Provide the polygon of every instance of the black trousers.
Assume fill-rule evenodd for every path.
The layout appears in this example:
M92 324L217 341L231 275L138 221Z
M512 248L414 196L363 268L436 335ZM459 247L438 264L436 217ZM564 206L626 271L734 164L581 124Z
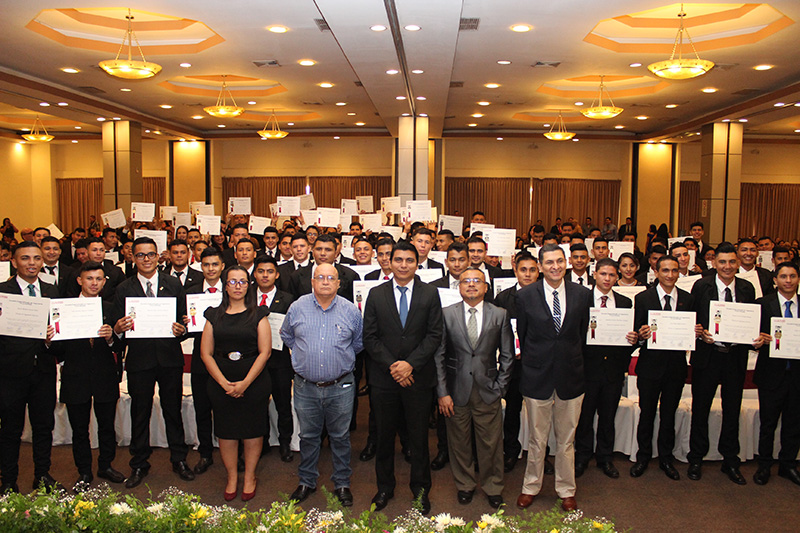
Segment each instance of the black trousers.
M800 372L800 368L793 368L786 373L778 386L772 389L759 388L758 392L759 400L759 415L760 421L758 459L760 467L769 467L773 462L773 452L775 433L779 419L782 418L781 425L780 441L781 447L778 457L780 466L786 468L794 468L797 464L797 457L800 450L800 384L796 376L792 376L790 372ZM800 362L792 361L793 367L800 367Z
M278 417L277 423L279 435L279 444L289 446L291 442L293 431L292 392L292 387L294 371L291 367L268 368L272 386L271 391L272 399L275 404ZM267 412L268 422L264 445L269 446L270 431L269 416L269 409Z
M659 457L660 461L670 461L674 459L673 452L675 441L675 413L679 404L685 380L665 377L658 379L647 379L639 376L637 380L639 393L639 403L641 412L637 429L637 440L638 446L637 461L646 462L652 458L652 444L656 411L660 404L659 414L660 422L657 443Z
M68 417L72 431L72 448L74 461L80 475L92 475L92 452L90 442L89 430L92 405L92 401L81 403L66 403ZM111 467L115 456L117 444L115 429L115 417L117 405L117 400L109 402L94 402L94 411L97 422L97 430L99 446L98 470L106 470Z
M690 450L686 457L690 463L701 463L709 450L708 420L712 404L717 388L721 383L722 422L718 448L726 466L738 467L741 462L739 456L739 421L746 370L740 363L738 354L722 353L714 351L707 367L701 369L693 368L692 375L692 408L690 442Z
M609 462L613 459L615 436L615 417L621 396L624 379L624 374L614 381L600 380L586 380L585 385L585 393L575 439L575 458L576 462L588 463L594 450L595 458L598 463ZM594 421L595 413L597 413L598 421L595 446L595 440Z
M182 393L182 367L160 367L128 373L128 391L131 397L131 417L132 421L130 451L132 457L129 463L132 468L150 469L148 460L152 452L150 444L150 421L156 382L159 386L159 393L162 412L165 422L167 439L170 450L170 459L173 463L185 460L188 452L181 415Z
M48 474L51 464L52 433L55 425L54 412L56 401L56 373L45 374L35 371L28 376L20 377L0 377L0 475L4 484L13 484L17 482L19 470L18 465L21 438L25 421L25 411L27 406L32 429L32 447L35 477Z
M207 387L208 380L212 379L207 372L191 372L191 383L196 425L199 444L198 449L201 458L211 459L214 447L212 437L213 426L212 407L210 400L208 396Z
M393 493L396 485L394 472L395 462L395 441L401 417L405 420L408 446L411 452L411 464L410 487L415 498L422 489L428 494L431 487L431 477L428 441L428 420L433 396L430 389L380 388L373 385L371 389L372 403L376 414L377 432L376 478L379 491Z
M511 457L518 458L522 451L522 446L519 440L519 435L521 422L520 419L523 402L523 398L520 389L521 373L516 368L512 370L512 377L505 398L505 409L503 425L503 441L504 457L508 458ZM516 359L512 366L517 366L521 363Z

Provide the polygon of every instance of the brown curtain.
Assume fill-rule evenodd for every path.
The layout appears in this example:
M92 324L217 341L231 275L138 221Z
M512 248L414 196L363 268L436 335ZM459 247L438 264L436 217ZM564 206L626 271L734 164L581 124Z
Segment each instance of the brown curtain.
M310 190L313 194L317 207L340 207L342 199L353 199L357 196L373 196L373 207L379 207L381 197L391 196L391 176L340 176L338 177L309 177Z
M283 177L222 177L223 205L227 206L229 197L251 197L253 214L266 217L270 216L269 204L276 202L277 196L297 196L305 193L306 177L287 176Z
M611 217L613 222L619 226L618 216L620 201L620 192L621 182L614 180L566 179L535 179L531 179L532 198L530 219L534 224L537 219L542 219L546 232L553 226L557 217L565 221L572 216L579 224L583 225L585 218L590 216L597 227L602 227L604 217ZM589 228L582 228L586 233Z
M523 236L527 230L527 225L530 218L530 178L481 178L469 177L465 178L445 177L445 201L443 214L458 215L464 216L465 225L469 223L470 218L473 212L480 211L484 212L489 222L500 228L515 228L518 235Z
M679 231L684 231L689 235L689 225L694 222L700 219L700 181L680 181L679 204Z
M70 232L77 227L87 227L90 215L95 215L98 221L103 210L103 178L63 179L56 178L56 190L58 210L58 219L57 223L60 229L66 234Z
M739 222L739 237L769 235L774 239L779 238L790 241L800 237L800 219L797 215L797 209L800 204L800 184L757 183L742 183Z
M143 177L143 202L150 203L154 203L157 207L167 205L166 192L166 178L162 177Z

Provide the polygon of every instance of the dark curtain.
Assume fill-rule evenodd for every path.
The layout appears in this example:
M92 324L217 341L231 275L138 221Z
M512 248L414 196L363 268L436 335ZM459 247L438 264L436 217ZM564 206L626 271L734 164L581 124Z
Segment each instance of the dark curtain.
M797 210L800 205L800 184L766 183L742 183L739 222L739 237L756 237L768 235L775 239L781 239L789 241L800 237L800 218L797 214Z
M143 177L142 181L143 185L143 202L150 203L154 203L157 207L167 205L166 186L166 178L162 177ZM156 214L158 215L158 209L156 209Z
M67 234L77 227L87 227L89 220L89 215L95 215L98 221L103 210L103 178L63 179L56 178L56 190L58 210L57 224L63 233Z
M527 230L527 224L530 217L530 178L507 178L445 177L445 201L443 214L463 216L465 225L468 225L473 211L484 211L488 222L499 228L515 228L518 235L524 235Z
M297 196L305 193L306 177L286 176L282 177L222 177L223 206L227 206L229 197L251 197L253 214L264 217L271 217L269 205L276 202L277 196Z
M689 225L693 222L698 221L700 217L700 181L680 181L679 204L679 230L689 234Z
M532 198L530 219L532 224L538 219L542 220L546 231L553 226L557 217L565 221L570 217L575 218L576 222L582 225L586 217L591 217L596 227L602 227L604 217L611 217L612 221L619 226L617 218L619 210L621 181L612 180L570 179L539 179L533 178L531 182ZM588 228L583 228L584 232L588 232Z
M378 210L380 206L380 198L391 196L391 176L340 176L336 177L309 177L310 192L314 194L315 203L319 207L339 208L343 199L353 199L357 196L373 196L373 206Z

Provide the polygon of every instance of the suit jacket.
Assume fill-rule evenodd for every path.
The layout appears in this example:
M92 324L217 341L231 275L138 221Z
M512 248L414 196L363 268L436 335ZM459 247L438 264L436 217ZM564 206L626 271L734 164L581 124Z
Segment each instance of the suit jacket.
M26 377L35 372L40 372L46 374L55 374L55 357L45 345L44 340L0 335L0 374L4 377ZM0 283L0 293L19 295L23 294L15 276L13 278ZM59 292L55 286L39 280L40 289L43 298L59 298Z
M582 285L585 287L591 289L595 284L596 283L593 277L594 276L589 275L588 271L588 267L586 272L588 281L588 285ZM571 282L572 278L572 269L570 268L566 270L565 279Z
M776 289L774 285L773 273L770 271L761 267L755 266L762 292L762 296L775 293ZM711 276L716 274L716 269L710 268L702 272L702 276Z
M709 302L719 300L716 282L716 275L712 276L704 276L695 283L691 293L694 300L694 309L697 314L697 322L703 325L704 329L710 330ZM696 348L691 357L691 364L693 368L702 369L707 367L711 359L714 345L706 343L701 338L696 341ZM735 278L734 285L735 299L737 303L755 303L755 291L752 284L745 280ZM734 344L730 346L729 356L731 361L739 365L742 371L746 370L748 357L749 345Z
M550 307L546 302L544 280L540 280L517 292L517 330L521 345L522 376L520 389L523 396L544 400L550 398L555 391L563 401L575 398L584 393L584 378L583 351L588 323L588 311L591 306L591 292L572 282L564 281L566 313L562 320L560 331L556 332Z
M397 360L406 360L413 368L414 383L408 389L429 389L436 386L437 378L434 356L441 343L443 332L441 305L437 289L415 277L409 310L405 326L401 325L399 314L394 295L394 282L388 282L371 289L365 308L363 336L364 346L373 364L368 365L369 379L371 386L391 389L400 387L391 376L389 368Z
M632 352L637 348L633 345L625 346L610 346L586 345L584 351L584 372L586 381L603 381L610 383L622 380L629 367ZM632 306L632 302L629 298L612 291L616 308L629 310Z
M77 278L79 270L59 261L58 268L57 282L56 287L61 298L70 297L73 289L73 285L77 285ZM42 267L42 272L47 273L46 265Z
M438 269L441 271L443 275L447 272L443 264L436 261L428 257L427 261L427 265L428 269Z
M119 398L119 383L121 376L121 356L125 340L112 333L112 346L104 339L98 336L93 339L77 339L53 342L51 349L63 364L61 372L61 383L59 399L61 403L85 403L93 399L98 402L112 402ZM103 301L103 323L113 326L111 319L114 310L111 303ZM120 354L118 358L115 353Z
M117 267L121 269L126 278L126 279L135 276L137 273L136 265L132 262L122 261L116 264Z
M269 308L270 313L275 313L286 314L294 299L290 293L278 289ZM273 350L267 364L268 368L292 368L290 349L285 345L283 350Z
M760 348L753 379L759 389L773 390L779 387L786 376L789 376L794 387L800 387L800 373L799 369L800 361L795 360L791 362L793 369L787 371L787 364L790 360L770 356L770 342ZM761 332L772 334L771 327L771 317L783 317L784 312L781 306L777 292L758 299L756 303L760 304L762 308L761 315ZM793 313L797 316L797 309L793 309Z
M184 367L184 359L180 343L182 338L163 338L127 339L128 350L125 360L125 367L129 372L147 370L159 367ZM176 313L175 322L182 323L182 319L186 312L186 302L184 289L178 280L159 271L154 278L156 282L154 286L158 297L176 297ZM142 298L146 296L137 276L126 280L116 289L113 324L125 314L125 297L132 297Z
M187 266L184 271L185 279L182 284L185 289L198 284L202 285L204 278L202 272ZM173 277L172 274L172 269L170 265L166 265L162 270L165 275Z
M311 281L311 275L313 268L313 264L310 264L297 270L290 276L289 287L289 291L295 300L303 296L312 292ZM353 294L352 281L360 279L352 269L340 264L334 264L337 270L339 275L340 286L337 294L353 302Z
M285 292L290 292L290 280L291 276L296 270L294 261L292 260L277 266L277 270L279 274L276 284L277 288ZM313 264L313 260L312 258L308 264Z
M481 399L489 405L505 395L511 378L511 369L514 359L514 339L506 311L484 301L481 331L476 344L472 346L468 339L465 317L465 305L463 301L443 309L443 331L442 342L435 356L438 380L437 391L439 397L450 395L456 406L464 406L468 403L473 386L477 386Z
M72 242L71 237L68 236L66 240L62 242L60 246L62 251L61 253L60 260L66 264L71 265L76 262L76 258L72 250Z
M636 368L636 375L649 379L660 379L665 376L670 379L685 380L687 375L686 351L677 350L648 350L646 341L641 346ZM648 323L648 310L661 310L662 306L658 296L657 284L635 296L635 315L634 330L638 331L641 326ZM694 311L694 299L691 294L676 287L678 293L677 302L671 303L674 311Z
M100 295L105 301L114 302L116 288L127 279L120 268L116 266L109 260L104 260L103 265L106 281ZM77 272L66 288L66 295L70 297L76 297L82 292L77 282Z
M222 254L222 258L226 269L237 264L237 261L234 255L235 250L229 247L223 250Z
M338 259L338 264L345 265L353 265L357 264L355 260L344 256L340 255Z
M383 273L381 269L379 268L378 270L371 272L367 273L364 277L365 280L376 280L383 279L384 274Z

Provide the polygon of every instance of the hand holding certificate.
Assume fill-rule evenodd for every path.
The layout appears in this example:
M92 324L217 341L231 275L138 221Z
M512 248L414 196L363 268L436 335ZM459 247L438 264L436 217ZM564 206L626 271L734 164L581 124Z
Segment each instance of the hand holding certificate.
M186 304L188 321L187 326L187 331L191 333L202 332L206 322L204 315L205 311L210 307L214 307L219 306L222 300L222 292L214 293L186 294Z
M589 327L587 333L587 345L615 346L631 346L626 336L633 331L634 323L634 310L627 308L591 308L589 315Z
M769 358L800 359L800 318L785 318L771 317L771 323L770 330L772 337L770 345Z
M132 321L131 327L126 333L126 337L130 339L137 338L170 338L174 337L172 326L176 319L176 298L172 297L148 298L137 298L125 297L125 313Z
M102 298L76 298L50 299L50 324L56 329L52 341L64 340L92 338L100 337L98 332L103 325L102 304Z
M647 347L651 350L673 350L690 351L695 349L696 334L695 330L696 318L696 312L672 311L661 311L649 310L648 315L648 324L650 328L650 334L647 340Z
M34 298L27 296L0 293L0 335L44 340L47 335L47 325L50 308L49 298Z

